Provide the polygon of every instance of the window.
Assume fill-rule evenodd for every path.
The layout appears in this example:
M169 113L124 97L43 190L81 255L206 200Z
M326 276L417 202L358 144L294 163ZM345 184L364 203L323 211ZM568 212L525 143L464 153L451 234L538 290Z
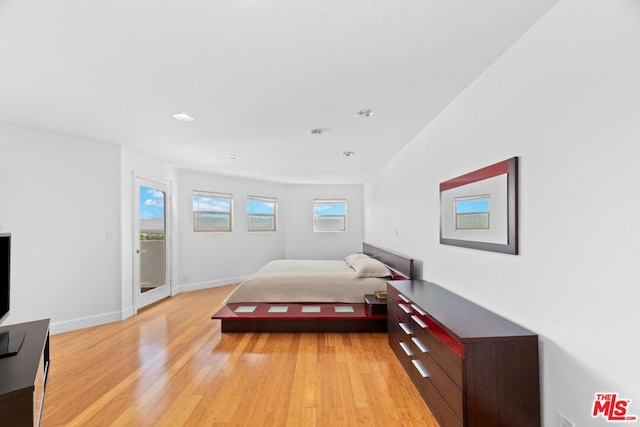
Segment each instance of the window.
M139 192L139 232L140 230L139 240L165 240L166 218L165 220L166 202L166 193L158 189L140 185Z
M455 225L456 230L477 230L490 228L490 200L489 195L480 195L476 196L460 197L455 199L456 220Z
M271 198L252 196L247 196L247 223L248 231L276 231L277 199Z
M232 209L233 195L231 194L200 191L193 191L192 201L193 205L193 231L198 232L206 232L210 231L217 232L228 232L232 231Z
M347 229L347 204L346 200L314 200L314 232L345 232Z

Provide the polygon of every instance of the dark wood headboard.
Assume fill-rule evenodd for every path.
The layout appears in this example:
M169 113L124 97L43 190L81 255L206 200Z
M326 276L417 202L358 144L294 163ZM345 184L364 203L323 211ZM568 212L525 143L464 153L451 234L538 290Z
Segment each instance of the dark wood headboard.
M363 242L363 252L371 257L379 260L394 270L410 279L414 279L413 259L381 248L376 247L367 243Z

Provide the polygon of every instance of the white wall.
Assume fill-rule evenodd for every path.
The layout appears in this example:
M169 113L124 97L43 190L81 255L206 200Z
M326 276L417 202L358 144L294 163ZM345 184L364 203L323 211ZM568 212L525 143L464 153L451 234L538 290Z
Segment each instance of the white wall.
M120 319L120 249L118 240L107 240L107 230L117 236L120 230L119 147L115 145L0 124L0 232L12 232L12 276L11 315L4 323L15 323L42 318L51 318L51 332L60 332Z
M362 245L364 230L362 219L364 210L363 205L363 185L288 185L287 190L287 205L284 218L287 225L286 257L290 259L339 259L349 254L362 250ZM313 232L313 205L314 199L347 199L347 232Z
M640 3L630 0L562 0L365 186L365 239L413 256L421 261L423 277L448 288L540 334L543 425L556 427L559 412L579 426L606 426L604 418L591 418L595 392L615 392L632 401L628 415L640 415L640 370L636 369L638 348L637 328L640 322L636 284L640 275L638 256L640 198L636 197L640 126ZM520 256L511 256L439 244L439 182L514 156L520 156Z
M200 172L178 171L166 162L118 145L0 124L0 232L13 232L12 288L12 314L4 323L13 323L40 318L52 318L51 332L57 333L120 320L133 314L133 175L172 185L171 222L172 229L171 266L173 293L236 282L244 279L270 260L288 257L317 259L341 256L360 249L362 240L362 186L296 186ZM234 231L230 233L193 233L191 219L191 196L194 189L234 193L235 199ZM314 198L346 198L349 204L349 231L345 233L312 233L312 203ZM279 219L277 233L250 233L246 231L245 199L248 195L274 197L279 199ZM107 232L115 238L107 241Z
M178 174L177 196L175 200L177 213L180 220L178 226L178 281L180 289L187 290L239 282L270 260L285 257L285 236L287 224L281 218L278 222L278 230L273 233L264 233L248 232L246 224L246 201L248 195L278 198L279 204L279 214L287 205L285 185L231 176L180 170ZM192 194L193 190L229 193L234 195L233 231L229 233L209 232L192 232Z
M189 290L212 286L236 283L243 280L269 261L280 258L315 259L336 259L362 249L363 186L359 185L291 185L217 174L180 170L177 179L177 196L175 200L177 213L180 220L177 226L178 234L178 281L180 290ZM192 232L192 190L232 193L234 198L233 233ZM313 233L313 202L314 198L343 198L348 200L348 231L344 233ZM246 198L250 195L255 196L274 197L278 199L278 227L276 233L256 233L246 231Z

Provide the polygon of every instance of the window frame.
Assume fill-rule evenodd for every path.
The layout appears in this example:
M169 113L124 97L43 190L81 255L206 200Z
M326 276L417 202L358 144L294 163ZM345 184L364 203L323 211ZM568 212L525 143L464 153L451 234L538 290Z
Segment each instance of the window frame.
M255 232L276 232L278 227L277 225L278 213L278 199L271 197L257 196L247 195L247 206L246 210L247 216L247 231L252 233ZM250 223L251 225L250 217L254 216L270 218L273 218L273 229L252 229ZM250 212L249 207L251 201L255 201L269 203L273 203L273 214L257 213Z
M314 199L313 204L313 231L322 233L327 232L331 233L334 232L339 233L348 231L348 203L346 199ZM328 205L330 204L335 205L340 204L344 204L344 214L334 214L320 215L326 217L342 217L344 225L343 229L323 229L318 227L318 220L317 207L320 205Z
M191 199L192 207L192 228L193 232L211 232L218 233L233 232L233 194L200 190L193 190ZM225 229L214 229L202 227L198 227L197 214L205 214L226 215L228 218L228 227ZM194 206L196 197L199 197L207 199L216 200L214 199L228 200L229 204L229 211L205 210L196 210Z

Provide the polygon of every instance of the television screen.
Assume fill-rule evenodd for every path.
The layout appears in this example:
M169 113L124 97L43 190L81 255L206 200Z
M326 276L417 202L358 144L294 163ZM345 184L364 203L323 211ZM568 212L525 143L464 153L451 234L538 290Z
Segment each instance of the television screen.
M0 234L0 324L8 316L10 305L10 269L11 247L11 234Z
M10 300L10 275L11 253L11 235L8 233L0 234L0 324L9 316ZM0 358L17 355L25 339L25 333L21 331L11 330L0 332Z

